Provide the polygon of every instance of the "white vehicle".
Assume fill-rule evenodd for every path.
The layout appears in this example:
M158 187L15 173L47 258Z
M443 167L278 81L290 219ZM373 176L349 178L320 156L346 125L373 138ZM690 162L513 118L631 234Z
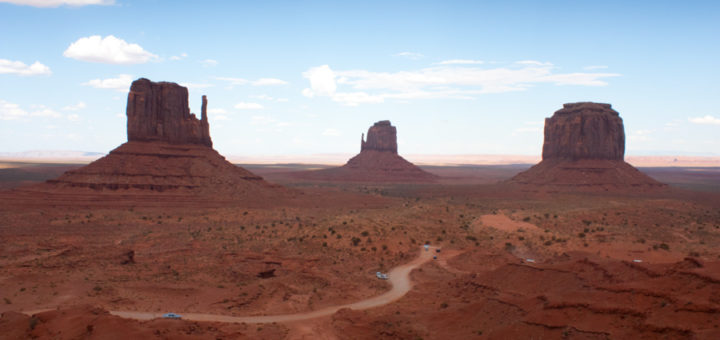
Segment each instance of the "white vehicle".
M386 280L388 279L388 275L380 272L376 272L376 277L379 279Z

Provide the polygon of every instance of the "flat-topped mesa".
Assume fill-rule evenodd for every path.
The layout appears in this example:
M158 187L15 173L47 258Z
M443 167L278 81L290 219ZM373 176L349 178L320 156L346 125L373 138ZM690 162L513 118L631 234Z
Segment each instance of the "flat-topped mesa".
M624 160L625 138L623 122L618 113L612 109L610 104L586 102L564 104L552 117L545 119L544 140L542 159L567 159L572 160L591 159Z
M364 134L361 138L361 152L366 150L383 151L388 151L397 154L397 132L396 127L391 125L390 121L386 120L376 122L373 126L369 128L367 135L367 140L364 140Z
M207 102L206 95L202 97L201 119L199 120L190 111L188 104L188 89L172 82L153 82L143 77L133 82L128 95L127 110L127 129L128 141L163 141L174 144L199 144L212 147L207 116Z

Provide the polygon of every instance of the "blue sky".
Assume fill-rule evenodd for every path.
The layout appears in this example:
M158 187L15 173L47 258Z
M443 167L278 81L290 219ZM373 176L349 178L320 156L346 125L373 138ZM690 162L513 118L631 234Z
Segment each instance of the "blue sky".
M106 152L126 141L125 110L129 82L140 77L184 84L190 88L190 111L199 112L201 95L208 95L212 138L218 151L227 155L268 156L358 152L360 135L375 121L389 119L397 126L401 154L541 154L543 120L567 102L592 101L611 103L625 121L627 155L720 155L720 43L720 5L711 1L366 1L362 2L286 1L259 1L0 0L0 153L33 150L73 150Z

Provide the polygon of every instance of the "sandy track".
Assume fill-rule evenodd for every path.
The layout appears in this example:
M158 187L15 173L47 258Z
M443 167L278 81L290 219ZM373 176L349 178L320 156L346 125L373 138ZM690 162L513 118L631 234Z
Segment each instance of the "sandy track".
M412 287L412 283L410 277L410 272L430 260L435 252L433 247L430 251L421 250L420 255L414 260L408 263L393 268L388 274L389 278L388 281L391 285L392 289L383 294L353 303L328 307L314 311L301 313L276 315L258 316L230 316L213 314L193 313L180 313L185 320L237 323L258 323L289 322L306 320L331 315L342 309L347 308L355 310L362 310L389 304L403 297ZM141 320L149 320L162 317L162 313L126 311L110 311L111 314L125 318Z

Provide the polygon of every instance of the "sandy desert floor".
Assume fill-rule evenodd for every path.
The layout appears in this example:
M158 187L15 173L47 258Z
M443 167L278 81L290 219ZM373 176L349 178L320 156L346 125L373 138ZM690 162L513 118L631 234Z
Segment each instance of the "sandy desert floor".
M164 195L138 199L132 192L122 195L89 194L74 202L70 196L39 197L30 193L0 191L0 334L9 339L40 338L113 338L408 339L565 338L580 339L655 338L720 339L720 171L716 168L644 168L640 169L671 187L654 192L553 192L496 184L527 168L521 165L498 166L422 167L444 178L437 184L382 184L299 182L286 174L309 166L244 166L272 182L288 186L302 193L286 201L257 203L202 200ZM298 321L258 323L122 318L110 312L164 313L168 312L240 317L307 313L366 300L390 291L392 283L375 278L376 271L385 272L416 260L424 243L441 248L437 258L420 264L408 274L414 286L404 296L385 305L361 310L342 308L332 314ZM2 189L52 178L74 165L10 165L0 169Z

